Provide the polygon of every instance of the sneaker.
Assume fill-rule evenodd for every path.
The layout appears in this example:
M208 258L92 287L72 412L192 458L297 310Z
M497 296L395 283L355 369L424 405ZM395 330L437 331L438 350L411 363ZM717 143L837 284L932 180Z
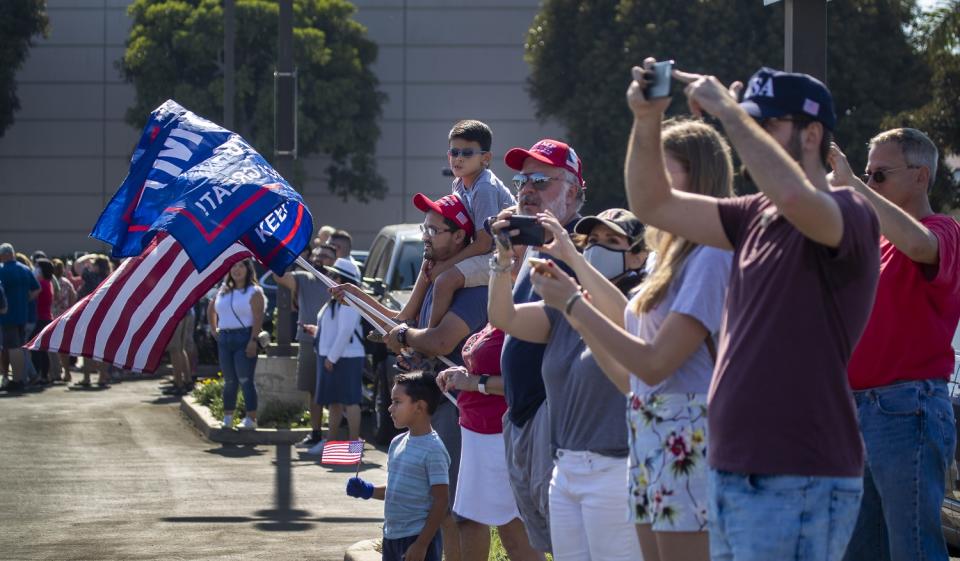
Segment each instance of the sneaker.
M320 435L319 431L313 431L309 434L302 440L294 445L298 448L310 448L314 446L319 442L323 440L321 435Z
M9 381L3 388L4 391L9 392L20 392L24 390L26 386L22 382L16 381Z
M221 428L224 429L228 429L228 430L233 428L232 425L233 420L232 416L224 416L224 417L221 424Z
M254 420L249 417L245 417L238 426L238 429L245 430L254 430L257 428L257 424L255 420Z
M307 450L306 454L318 456L322 456L323 449L325 442L323 438L312 447Z

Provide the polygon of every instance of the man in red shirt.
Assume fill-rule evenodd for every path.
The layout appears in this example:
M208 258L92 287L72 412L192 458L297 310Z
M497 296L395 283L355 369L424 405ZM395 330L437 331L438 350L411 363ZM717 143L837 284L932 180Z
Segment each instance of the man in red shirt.
M862 181L855 177L837 145L831 148L832 182L852 186L872 203L880 219L880 275L875 302L868 323L848 365L848 379L854 392L866 453L863 500L855 530L845 560L889 560L949 559L939 522L945 477L956 447L954 416L946 385L955 363L951 340L960 318L960 224L951 217L934 213L927 196L936 174L938 151L933 142L918 129L900 128L884 132L871 139L867 169Z

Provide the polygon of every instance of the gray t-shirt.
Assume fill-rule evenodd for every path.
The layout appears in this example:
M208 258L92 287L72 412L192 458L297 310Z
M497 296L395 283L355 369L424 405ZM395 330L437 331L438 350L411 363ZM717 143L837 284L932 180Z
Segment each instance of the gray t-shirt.
M383 536L388 539L396 539L419 535L424 526L434 500L430 492L433 485L449 485L448 469L450 464L450 457L436 430L421 436L410 436L410 432L405 432L394 438L389 447L387 465L388 476L385 496Z
M732 260L732 252L700 245L690 253L679 272L675 274L665 296L652 310L639 316L634 311L634 302L644 291L644 285L625 310L625 326L627 331L649 342L653 341L670 313L680 313L691 317L703 325L714 339L715 347L721 325ZM709 388L714 362L705 342L666 380L651 387L635 376L630 377L631 390L637 395L646 395L655 391L659 393L691 393L706 394Z
M306 271L295 271L288 274L292 274L296 283L298 310L298 321L302 324L313 324L317 319L317 315L320 309L330 298L326 285L312 274ZM313 338L298 325L296 337L296 341L313 345Z
M462 178L455 179L452 185L452 192L462 199L476 231L482 228L485 220L489 217L497 215L502 210L516 204L516 198L495 174L489 170L485 170L478 177L471 188L467 189L464 185Z
M551 333L545 349L542 364L542 373L550 415L552 448L576 451L588 451L611 457L626 457L628 453L627 433L624 409L624 396L606 376L596 362L591 351L577 332L570 325L559 310L547 307L546 312L551 325Z

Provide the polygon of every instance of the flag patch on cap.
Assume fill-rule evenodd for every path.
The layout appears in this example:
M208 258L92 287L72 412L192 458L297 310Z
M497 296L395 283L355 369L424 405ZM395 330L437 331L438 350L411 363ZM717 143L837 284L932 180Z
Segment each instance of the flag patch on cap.
M820 105L815 101L811 99L805 99L803 106L803 111L808 114L815 116L817 116L819 112Z

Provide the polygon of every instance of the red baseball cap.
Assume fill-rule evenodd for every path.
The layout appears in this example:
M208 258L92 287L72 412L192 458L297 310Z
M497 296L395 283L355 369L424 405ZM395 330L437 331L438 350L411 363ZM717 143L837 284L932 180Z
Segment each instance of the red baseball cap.
M528 150L520 148L512 148L505 155L504 160L506 165L515 170L521 170L524 162L527 158L531 157L543 163L570 171L577 177L581 186L584 184L582 172L582 162L573 148L563 142L551 139L541 139Z
M469 216L469 214L465 206L458 196L451 194L434 201L422 193L417 193L413 198L413 202L414 206L423 212L433 211L450 220L466 231L469 236L473 236L474 232L474 226Z

